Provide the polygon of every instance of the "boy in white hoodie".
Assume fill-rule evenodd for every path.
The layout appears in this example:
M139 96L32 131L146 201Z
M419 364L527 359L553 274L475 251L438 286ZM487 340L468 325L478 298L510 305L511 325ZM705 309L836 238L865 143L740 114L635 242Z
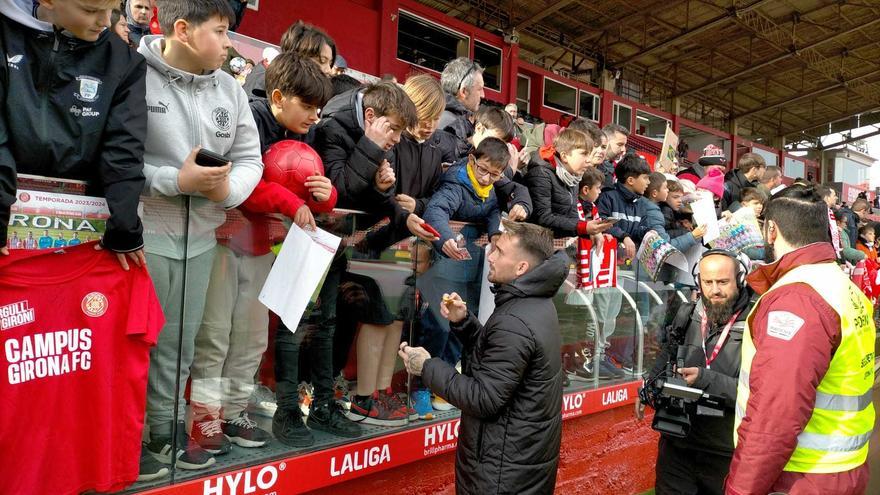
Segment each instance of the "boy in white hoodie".
M158 19L165 36L144 36L137 51L147 59L146 91L148 130L144 160L146 182L143 214L148 268L154 281L167 321L156 347L152 350L147 393L147 413L151 436L146 448L161 462L171 464L173 454L177 456L176 467L183 469L201 469L214 463L213 454L198 445L212 445L211 440L224 437L221 428L196 429L192 434L199 437L198 443L186 435L183 421L185 408L183 394L193 357L195 336L201 322L216 243L214 229L225 221L224 209L235 208L248 197L263 175L257 128L244 93L233 78L220 70L230 46L227 29L234 16L226 0L158 0ZM199 166L195 160L200 147L223 156L229 163L219 167Z

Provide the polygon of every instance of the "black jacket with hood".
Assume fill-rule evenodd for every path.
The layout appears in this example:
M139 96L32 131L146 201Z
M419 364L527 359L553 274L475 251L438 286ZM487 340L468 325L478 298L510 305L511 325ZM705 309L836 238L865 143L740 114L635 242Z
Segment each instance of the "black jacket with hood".
M461 374L440 358L426 360L422 375L424 385L462 410L456 459L456 491L460 494L548 494L554 491L561 437L562 382L563 378L560 354L561 340L556 309L552 299L568 274L569 258L561 250L546 261L510 283L495 287L495 310L483 327L471 312L466 319L450 326L463 343Z
M87 181L87 194L106 198L111 213L102 242L108 248L121 253L143 248L142 226L138 213L139 198L144 186L143 157L147 123L147 110L145 100L146 61L110 30L105 30L94 43L80 40L32 17L29 1L0 0L0 56L5 62L0 70L0 183L0 245L5 245L10 206L15 201L17 173Z
M577 186L568 187L558 176L552 164L546 162L530 167L525 179L527 184L534 208L531 222L542 226L551 229L557 238L578 236L577 228L580 221L577 210L578 198Z
M362 96L364 88L356 88L332 98L323 109L321 121L315 127L314 142L313 146L323 160L326 175L331 181L338 192L337 207L362 210L372 213L380 213L393 195L394 187L383 193L375 187L374 180L378 168L389 155L365 135Z
M472 112L463 106L461 102L452 95L447 94L445 109L438 124L438 130L432 139L440 145L444 162L449 163L457 161L466 155L471 146L468 140L474 133L474 124L468 119Z

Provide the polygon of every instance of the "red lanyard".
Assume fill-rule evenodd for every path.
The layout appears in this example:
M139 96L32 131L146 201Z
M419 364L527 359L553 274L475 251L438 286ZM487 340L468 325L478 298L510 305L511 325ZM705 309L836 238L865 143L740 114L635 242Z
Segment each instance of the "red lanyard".
M706 351L707 327L707 317L704 309L701 309L701 322L702 348L706 357L706 368L709 369L711 364L720 352L721 348L726 340L732 327L741 311L739 311L733 315L723 329L710 356Z

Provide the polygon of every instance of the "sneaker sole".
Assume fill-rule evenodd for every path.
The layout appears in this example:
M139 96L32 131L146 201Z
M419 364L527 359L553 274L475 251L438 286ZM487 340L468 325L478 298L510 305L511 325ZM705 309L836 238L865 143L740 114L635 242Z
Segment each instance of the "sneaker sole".
M212 465L217 461L212 457L202 464L195 464L177 459L175 466L181 469L188 470L198 470L203 469ZM171 458L170 454L159 454L151 451L151 455L162 464L171 465Z
M409 419L418 419L418 415L414 418L390 419L386 420L374 418L349 411L344 414L348 419L356 423L359 423L378 426L386 426L390 427L397 426L405 426Z
M223 455L229 453L231 449L231 445L228 443L222 447L218 449L214 449L208 448L200 444L200 447L205 451L213 455ZM232 441L228 436L224 435L227 440Z
M566 371L566 374L570 380L575 381L585 382L589 381L593 380L591 379L593 378L580 375L574 372L572 372Z
M200 465L189 463L178 459L176 463L176 467L186 470L198 470L206 468L214 464L216 461L213 457L204 463Z
M308 427L313 430L317 430L334 435L347 438L358 438L362 436L362 432L359 428L357 432L346 432L340 431L318 423L314 423L309 421Z
M256 448L264 446L269 440L260 441L250 440L244 438L238 437L226 437L233 443L241 447L248 448Z
M155 473L145 474L139 474L136 480L138 482L147 482L152 481L168 476L169 472L168 468L162 467L159 471Z
M313 436L293 437L285 437L277 433L273 430L273 434L276 440L280 443L286 446L297 448L305 448L313 446L315 444L315 440Z
M360 423L369 425L390 427L405 426L408 422L410 418L392 419L380 419L368 417L363 419Z

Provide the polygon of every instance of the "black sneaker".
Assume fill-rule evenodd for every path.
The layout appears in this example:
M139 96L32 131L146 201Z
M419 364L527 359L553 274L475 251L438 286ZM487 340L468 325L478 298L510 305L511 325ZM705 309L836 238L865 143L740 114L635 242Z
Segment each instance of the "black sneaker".
M224 454L229 452L231 448L231 443L228 438L224 435L223 426L223 420L219 419L208 419L204 421L194 421L192 425L192 430L191 437L207 452L216 455Z
M145 444L142 444L142 448L140 460L139 475L136 481L143 482L153 481L167 476L169 472L168 468L164 467L150 452L147 448Z
M609 357L605 356L602 361L598 363L600 370L605 370L609 374L611 374L613 378L623 378L627 375L625 372L616 366L614 364ZM600 378L602 377L600 371Z
M300 448L310 447L316 442L313 435L303 422L302 415L297 406L296 410L290 411L280 408L278 408L273 416L272 425L272 432L276 439L283 444L291 447Z
M222 425L223 432L230 441L242 447L250 448L261 447L267 443L270 438L269 433L258 427L256 422L248 418L247 412L243 412L236 418L225 421Z
M308 426L313 429L319 430L339 436L351 438L355 438L361 436L362 432L359 426L346 417L341 407L334 401L331 403L326 403L316 406L313 402L308 419Z
M215 463L214 457L203 449L186 433L184 422L179 422L177 429L177 447L176 454L177 460L175 466L181 469L190 470L202 469L210 466ZM152 440L147 444L147 448L152 455L161 463L170 465L172 461L172 453L171 436L160 436Z

